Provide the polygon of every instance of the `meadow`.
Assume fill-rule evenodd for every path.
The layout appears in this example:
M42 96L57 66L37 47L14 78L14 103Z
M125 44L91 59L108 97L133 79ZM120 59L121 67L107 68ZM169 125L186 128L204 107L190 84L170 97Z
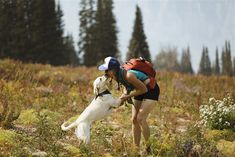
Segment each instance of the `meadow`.
M151 131L151 153L146 155L142 142L140 150L135 148L132 143L131 126L131 104L124 105L116 109L112 115L105 119L94 123L92 127L91 136L91 143L87 146L79 143L75 135L73 130L66 132L61 131L60 126L65 120L73 121L80 114L94 97L92 85L94 79L103 73L98 71L96 67L89 68L85 67L54 67L49 65L33 64L24 64L18 61L8 60L0 60L0 156L6 157L11 156L62 156L66 157L77 156L102 156L111 157L128 156L133 157L138 155L145 156L172 157L190 156L215 157L235 157L235 124L235 110L230 116L230 124L234 126L225 128L207 127L201 124L200 109L202 105L210 105L209 99L213 97L217 100L224 100L229 97L230 104L234 104L235 96L235 77L219 76L214 76L190 75L173 72L157 71L156 78L161 90L160 99L148 119ZM114 89L111 93L116 97L120 96L121 92Z

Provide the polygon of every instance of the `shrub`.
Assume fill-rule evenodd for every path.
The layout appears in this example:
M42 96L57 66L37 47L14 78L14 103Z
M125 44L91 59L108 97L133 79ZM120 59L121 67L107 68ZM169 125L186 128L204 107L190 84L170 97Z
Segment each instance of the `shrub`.
M23 110L20 115L18 119L16 120L17 124L22 124L26 126L35 126L38 120L37 118L36 111L33 109L29 109L27 110Z
M3 80L0 80L0 120L0 127L7 128L11 128L12 126L12 122L18 118L20 114L20 107L22 106L23 100L23 92L19 82L7 82Z
M51 121L50 117L47 112L40 112L40 110L37 114L38 121L37 122L37 127L33 137L37 142L35 146L37 148L42 151L46 151L50 156L58 156L63 149L58 143L60 139L64 136L64 132L60 129L60 124L56 122Z
M19 156L23 157L25 156L29 156L30 153L27 147L26 146L26 140L24 136L20 134L18 134L14 131L7 130L1 129L0 130L0 156Z
M227 97L222 100L217 100L214 98L210 98L208 104L207 104L200 106L200 116L201 120L200 123L212 129L220 129L218 130L227 129L233 129L231 130L235 131L235 104L230 96Z
M227 157L232 156L230 157L234 156L235 152L235 142L232 142L224 140L220 140L217 145L218 150L225 156L229 156Z

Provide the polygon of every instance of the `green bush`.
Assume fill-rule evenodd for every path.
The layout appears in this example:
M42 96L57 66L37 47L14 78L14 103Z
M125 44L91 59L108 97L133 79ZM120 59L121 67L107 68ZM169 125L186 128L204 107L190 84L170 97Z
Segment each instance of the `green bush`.
M217 148L224 156L229 157L233 157L235 154L235 141L233 142L228 141L224 140L220 140L217 144L216 146Z
M36 126L36 130L33 135L33 140L38 142L36 143L34 143L34 147L42 151L46 151L49 156L57 156L62 152L63 148L58 142L60 139L64 137L65 133L61 130L60 125L58 122L52 121L50 117L47 112L43 112L37 112L37 116L38 120Z
M0 156L20 156L24 157L25 156L29 156L30 154L30 152L26 144L26 140L24 136L16 133L17 132L1 129L0 130Z

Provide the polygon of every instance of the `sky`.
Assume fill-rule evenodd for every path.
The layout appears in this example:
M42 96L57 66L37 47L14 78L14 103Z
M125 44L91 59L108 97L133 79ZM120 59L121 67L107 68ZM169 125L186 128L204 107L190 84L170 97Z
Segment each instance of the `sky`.
M192 65L194 70L198 70L202 52L202 47L207 46L209 50L209 55L212 63L215 59L215 51L217 46L219 50L219 57L221 57L221 51L225 44L225 40L230 40L232 54L235 58L235 0L114 0L114 8L113 12L116 19L116 23L118 31L118 36L119 48L123 60L125 60L126 55L133 28L135 17L136 5L138 5L142 12L144 27L144 31L146 35L152 59L153 61L162 48L171 47L177 47L178 53L180 58L183 48L190 47ZM80 8L79 5L80 0L59 0L64 14L63 20L65 25L64 29L66 34L69 33L73 35L75 43L78 43L79 20L78 13Z

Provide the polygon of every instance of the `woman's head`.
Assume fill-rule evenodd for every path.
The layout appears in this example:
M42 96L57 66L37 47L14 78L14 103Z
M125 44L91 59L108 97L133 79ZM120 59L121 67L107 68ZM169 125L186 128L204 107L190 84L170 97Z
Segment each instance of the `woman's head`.
M99 66L98 69L102 71L105 71L105 74L109 77L113 79L117 79L117 76L120 68L120 64L118 60L116 58L110 57L106 57L104 60L105 63Z

